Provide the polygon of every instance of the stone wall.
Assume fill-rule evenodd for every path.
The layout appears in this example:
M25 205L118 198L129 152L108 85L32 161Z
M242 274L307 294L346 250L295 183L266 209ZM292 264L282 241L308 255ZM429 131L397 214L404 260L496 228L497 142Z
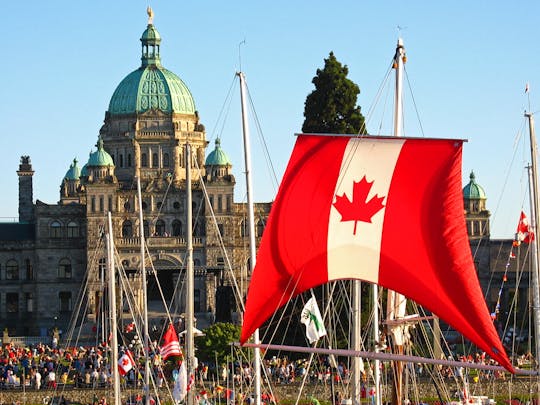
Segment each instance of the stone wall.
M70 402L85 404L91 404L97 398L106 397L108 403L113 404L111 390L78 389L68 388L54 392L47 390L36 391L32 390L0 390L0 404L45 404L53 397L62 395ZM471 395L485 395L495 399L502 405L507 400L518 397L524 398L532 393L539 392L538 385L527 377L519 377L511 381L503 380L488 383L484 382L470 385ZM294 403L299 391L299 384L278 385L274 387L274 394L278 402ZM308 396L315 396L321 403L330 401L331 395L330 385L307 385L301 398L305 404ZM418 393L418 398L426 400L430 403L437 401L438 395L434 385L428 382L422 382L414 386L414 390L410 390ZM127 397L142 392L137 389L127 389L122 392L122 403L125 404ZM446 391L452 395L458 390L456 383L452 381L446 385ZM383 402L389 401L389 390L383 390ZM161 394L161 398L169 398L168 392L164 389ZM414 403L415 395L411 394L410 399ZM203 390L200 386L197 391Z

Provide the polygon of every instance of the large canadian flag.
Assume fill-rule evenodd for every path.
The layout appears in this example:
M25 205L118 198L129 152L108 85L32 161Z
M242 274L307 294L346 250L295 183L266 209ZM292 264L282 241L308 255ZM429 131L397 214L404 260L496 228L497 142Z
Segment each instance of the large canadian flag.
M340 279L359 279L378 284L407 296L428 309L450 324L506 368L512 368L492 322L477 278L465 224L461 172L462 140L387 137L325 136L303 134L298 137L261 241L247 299L241 337L242 344L273 313L295 295L321 284Z

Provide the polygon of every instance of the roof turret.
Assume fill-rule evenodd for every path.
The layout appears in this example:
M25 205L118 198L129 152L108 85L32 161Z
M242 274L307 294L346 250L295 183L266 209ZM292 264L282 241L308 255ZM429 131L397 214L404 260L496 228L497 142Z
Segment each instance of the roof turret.
M470 176L470 182L463 189L464 199L486 199L486 195L484 190L475 180L475 175L472 170Z
M114 162L110 154L104 150L103 141L100 136L96 145L98 149L94 152L91 152L87 163L85 167L114 166Z
M77 159L75 157L72 164L70 164L70 167L66 173L64 177L64 179L69 180L79 180L79 179L81 175L81 171L77 163L78 163Z
M232 166L231 162L227 155L223 150L220 145L220 138L216 138L215 143L215 149L210 153L206 159L205 164L207 166Z

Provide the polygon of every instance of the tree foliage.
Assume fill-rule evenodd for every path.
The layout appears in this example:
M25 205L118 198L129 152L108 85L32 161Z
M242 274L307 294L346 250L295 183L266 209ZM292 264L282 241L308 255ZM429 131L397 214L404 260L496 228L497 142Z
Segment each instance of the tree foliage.
M240 333L240 327L229 323L215 323L205 330L205 335L196 339L197 355L200 361L213 362L217 359L219 365L231 359L231 343L239 341Z
M323 69L317 69L316 75L312 81L316 88L306 97L304 115L305 119L302 128L303 133L329 133L366 134L364 119L360 107L356 105L357 100L360 90L356 84L347 78L348 72L348 67L340 63L331 51L329 57L324 60L325 64Z

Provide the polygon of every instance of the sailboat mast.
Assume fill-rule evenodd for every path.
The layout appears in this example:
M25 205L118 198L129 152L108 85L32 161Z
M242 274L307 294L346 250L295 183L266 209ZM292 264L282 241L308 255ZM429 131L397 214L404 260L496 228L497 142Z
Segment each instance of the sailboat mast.
M193 231L192 214L192 194L191 171L191 148L189 143L186 143L185 148L186 182L186 230L187 252L186 285L186 292L185 337L186 359L187 360L186 367L188 380L195 375L194 369L195 357L193 328L194 318L194 284L193 251L193 239L192 235ZM193 390L188 390L186 404L189 405L194 405L194 399Z
M140 246L141 277L142 287L142 306L142 312L143 318L142 322L143 330L143 339L145 358L144 389L146 398L145 401L145 405L150 405L149 392L150 371L149 358L150 344L149 340L148 323L147 296L147 279L145 263L145 241L143 217L142 196L141 190L140 177L137 177L137 185L139 212L139 224Z
M394 132L394 136L398 137L402 136L403 111L402 107L403 103L402 97L404 64L406 59L404 47L402 38L398 38L396 50L394 58L393 67L396 72L395 95ZM391 290L387 291L387 321L393 321L402 319L405 315L406 303L406 298L402 295ZM402 390L403 364L398 361L393 362L394 372L393 403L397 405L401 405L403 399ZM403 354L404 346L404 326L398 323L388 327L391 334L394 351L399 354Z
M111 369L114 393L114 405L120 405L120 381L118 369L118 350L117 327L116 297L115 282L114 249L114 241L111 214L112 213L108 212L108 232L106 233L107 249L107 264L109 299L109 310L111 334Z
M256 244L255 235L254 212L254 205L253 201L251 169L251 155L250 136L247 115L245 88L245 78L243 72L236 73L239 77L242 115L242 123L244 148L245 168L246 186L249 230L250 267L250 273L252 273L256 262ZM261 357L259 348L254 348L254 385L255 405L261 405ZM256 344L260 343L259 336L259 331L257 328L252 336Z
M524 113L528 119L530 139L531 161L531 168L529 171L529 188L531 211L531 224L535 237L531 239L532 284L533 310L533 317L535 336L536 363L538 368L540 364L540 293L539 270L538 259L540 255L539 249L540 245L537 241L538 230L537 229L537 221L539 205L538 200L538 175L537 148L534 124L534 118L532 113ZM539 394L540 401L540 390L538 390Z

